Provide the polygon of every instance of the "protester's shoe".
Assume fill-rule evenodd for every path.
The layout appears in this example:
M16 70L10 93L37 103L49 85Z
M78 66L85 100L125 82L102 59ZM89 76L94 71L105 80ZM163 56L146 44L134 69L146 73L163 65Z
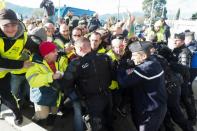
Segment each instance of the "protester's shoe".
M18 111L14 112L14 121L15 125L21 125L23 122L23 117L21 113L19 112L21 111Z

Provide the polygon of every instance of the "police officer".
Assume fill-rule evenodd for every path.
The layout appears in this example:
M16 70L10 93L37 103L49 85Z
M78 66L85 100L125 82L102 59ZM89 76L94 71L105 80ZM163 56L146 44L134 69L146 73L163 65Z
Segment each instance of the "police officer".
M82 37L75 42L75 48L76 54L80 56L81 58L71 62L68 66L67 70L64 74L64 81L65 89L76 87L75 86L76 83L77 88L76 88L80 95L82 100L84 100L87 108L87 111L90 116L90 121L91 127L93 131L102 131L106 130L109 131L113 131L112 127L111 126L111 106L112 108L111 99L111 94L108 90L109 85L110 86L112 78L111 71L111 62L108 56L104 54L97 53L93 51L91 51L91 47L90 42L87 38Z
M20 125L21 124L23 120L22 115L18 108L15 100L11 93L10 88L10 72L15 70L16 69L28 68L32 65L30 61L29 62L29 57L25 57L23 56L28 56L28 53L27 54L23 51L26 49L26 51L31 53L32 52L36 52L38 49L37 45L32 44L32 40L28 38L23 24L18 20L16 15L15 12L10 9L3 9L1 10L0 11L0 69L0 86L1 84L0 90L0 94L4 103L13 111L14 115L15 116L14 121L16 125Z
M175 70L179 72L183 77L184 82L183 83L181 86L181 100L183 103L185 107L188 117L188 118L195 126L196 120L196 112L194 99L192 93L193 92L191 87L190 84L190 75L189 71L191 60L191 54L190 50L186 47L184 42L185 38L185 37L184 33L179 33L181 34L176 34L174 35L174 39L175 49L173 50L173 54L175 58L175 62L171 65L174 66L173 70Z
M137 129L137 130L142 131L158 131L159 128L165 116L167 109L167 96L165 86L164 76L164 72L161 66L157 60L150 57L150 48L148 42L135 42L130 45L129 44L129 49L132 53L132 57L131 57L134 62L136 66L135 68L127 69L127 70L119 68L118 71L118 81L122 87L127 87L132 89L131 94L130 94L132 99L131 100L132 116Z
M165 81L168 97L167 105L168 109L168 111L165 117L164 122L165 130L168 131L175 131L171 118L183 131L192 131L194 130L190 122L186 119L184 114L181 109L180 102L181 90L182 78L180 74L176 72L174 72L170 66L170 64L168 61L172 60L169 58L172 57L172 51L165 45L160 45L160 49L159 47L156 51L153 45L150 50L153 52L152 57L154 57L159 61L161 65L164 70L165 76ZM163 56L165 56L167 58L166 60ZM160 55L158 54L162 54Z
M191 51L192 55L191 61L190 74L190 81L192 82L195 78L197 75L197 43L194 36L195 36L195 32L193 32L187 31L189 32L185 32L185 44L187 48Z

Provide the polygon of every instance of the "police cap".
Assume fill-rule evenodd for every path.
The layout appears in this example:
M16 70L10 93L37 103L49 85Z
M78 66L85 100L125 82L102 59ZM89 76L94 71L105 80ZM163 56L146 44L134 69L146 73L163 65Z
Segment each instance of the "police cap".
M138 41L136 42L135 42L129 45L129 50L132 52L146 51L150 51L150 50L153 46L151 42L145 41Z
M184 33L180 33L178 34L174 34L174 39L186 40L185 39L185 34Z
M193 32L185 32L185 37L189 36L193 37L195 33Z

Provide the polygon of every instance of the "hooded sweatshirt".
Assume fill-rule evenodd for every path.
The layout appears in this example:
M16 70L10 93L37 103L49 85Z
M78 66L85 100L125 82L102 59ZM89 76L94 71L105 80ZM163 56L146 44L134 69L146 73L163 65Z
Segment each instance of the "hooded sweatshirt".
M11 38L6 36L0 28L0 38L2 38L4 42L4 50L5 52L11 48L13 46L17 39L24 38L24 32L26 31L25 28L24 24L21 22L19 22L18 31L15 36ZM4 58L1 57L1 54L0 56L0 68L15 69L19 69L23 67L23 65L24 61L17 60L13 60ZM30 51L32 53L38 53L38 45L37 45L29 38L28 38L26 43L24 47L24 49L26 49ZM1 47L1 42L0 45Z

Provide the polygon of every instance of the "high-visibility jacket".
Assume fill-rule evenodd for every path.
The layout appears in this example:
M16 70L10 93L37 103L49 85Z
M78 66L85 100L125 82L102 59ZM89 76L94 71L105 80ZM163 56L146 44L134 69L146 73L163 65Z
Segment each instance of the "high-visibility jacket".
M61 39L57 38L53 41L57 46L58 50L64 50L64 46L65 44Z
M157 42L161 42L164 41L164 29L162 28L157 32L155 32L150 28L146 30L146 39L148 39L152 36L156 35L157 37Z
M64 41L58 38L57 38L53 41L57 46L58 50L64 52L65 44L67 43L62 42ZM72 57L76 56L75 53L75 52L73 49L71 52L67 54L67 56L70 60L70 57L72 60Z
M111 58L113 62L117 61L118 60L113 51L111 50L109 50L106 54ZM112 90L120 88L119 87L118 82L114 80L112 80L112 82L109 88Z
M30 86L30 99L31 101L40 105L53 106L59 106L61 98L61 93L57 88L52 86L53 80L52 75L54 74L53 72L45 60L44 59L42 63L34 63L34 65L29 68L28 69L26 73L26 78ZM61 57L55 64L56 70L62 72L62 73L66 70L68 62L67 58L65 57Z
M17 39L15 43L13 44L11 48L6 51L4 51L4 48L5 44L3 38L0 38L0 54L2 58L6 58L12 60L20 60L22 51L24 50L24 47L27 41L27 32L24 32L24 37L20 39ZM17 73L18 72L20 74L26 72L26 71L25 67L24 69L7 69L1 68L0 71L0 78L2 78L8 73L14 71Z
M157 41L160 42L164 41L164 29L163 28L159 28L161 29L156 33L157 37Z
M99 49L98 48L97 53L106 53L106 49L103 47Z

